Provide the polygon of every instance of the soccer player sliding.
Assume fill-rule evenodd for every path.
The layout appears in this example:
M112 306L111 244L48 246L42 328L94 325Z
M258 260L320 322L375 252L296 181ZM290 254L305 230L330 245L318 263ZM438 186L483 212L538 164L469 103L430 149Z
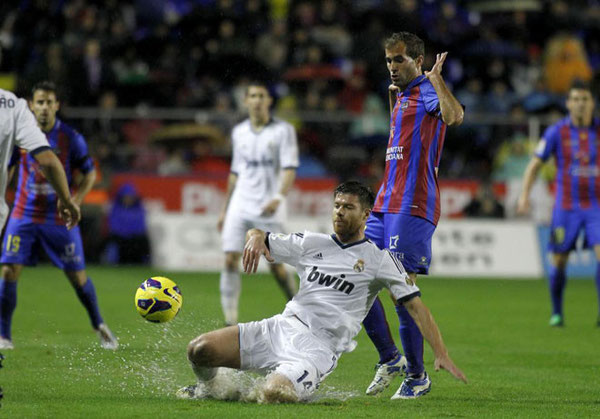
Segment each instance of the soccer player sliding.
M255 371L267 374L266 382L260 392L259 401L272 403L305 401L309 400L322 381L335 369L342 353L352 351L357 343L353 340L360 330L362 321L382 287L389 289L397 304L406 308L433 349L435 370L444 369L466 383L466 377L449 356L441 335L432 315L421 300L419 288L410 279L401 263L387 250L382 250L365 238L364 231L374 200L372 191L358 182L347 182L338 186L334 192L334 205L332 215L334 234L311 233L276 234L254 229L248 231L243 256L243 269L250 274L256 272L260 257L264 255L270 262L286 263L295 267L300 277L300 288L281 314L259 321L239 324L202 334L188 344L188 358L199 383L177 391L180 398L209 398L219 392L218 367Z

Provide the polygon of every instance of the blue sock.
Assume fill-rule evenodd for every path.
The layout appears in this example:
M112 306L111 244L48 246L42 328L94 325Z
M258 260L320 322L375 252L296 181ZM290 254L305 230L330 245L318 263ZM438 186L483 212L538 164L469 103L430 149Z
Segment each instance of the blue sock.
M79 299L86 309L90 318L93 328L97 329L100 324L104 322L100 314L98 306L95 288L90 278L87 278L86 283L81 287L75 286L75 290Z
M17 282L15 281L11 282L4 279L0 279L0 336L7 339L11 340L11 330L12 318L17 302Z
M397 305L396 310L398 314L400 325L399 330L400 336L407 361L407 374L412 375L419 375L424 372L423 349L423 338L417 325L403 305Z
M389 328L383 306L378 296L369 312L363 321L364 328L379 353L380 359L380 363L388 362L397 356L398 350L395 344Z
M596 291L598 294L598 315L600 318L600 262L596 262Z
M562 307L563 297L566 281L565 269L560 269L551 265L550 269L549 280L549 285L552 304L552 314L557 314L562 315Z

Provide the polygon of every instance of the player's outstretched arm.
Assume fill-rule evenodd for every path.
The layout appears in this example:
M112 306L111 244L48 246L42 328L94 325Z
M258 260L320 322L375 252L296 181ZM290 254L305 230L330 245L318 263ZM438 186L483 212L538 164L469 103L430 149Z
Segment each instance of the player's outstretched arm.
M33 155L36 160L39 164L44 174L58 195L58 208L59 214L65 221L69 229L77 225L80 220L81 216L79 207L72 197L70 193L66 176L63 166L55 154L49 150L45 150Z
M464 373L457 367L449 356L441 335L440 331L433 317L428 309L418 296L404 303L404 305L418 326L425 339L433 349L435 357L434 366L436 371L443 369L447 370L458 379L467 384L467 379Z
M246 243L244 249L242 262L244 271L247 273L254 273L256 272L261 255L264 255L266 259L270 262L274 261L271 257L268 249L265 243L266 233L258 229L250 229L246 235Z
M462 123L464 116L464 109L448 88L441 74L443 65L448 53L445 52L441 54L437 54L436 62L430 71L425 71L424 74L429 79L435 90L438 96L442 120L448 125L459 125Z
M517 204L517 213L523 215L527 214L530 209L530 203L529 198L531 189L540 169L543 164L543 160L536 156L534 156L529 163L523 175L522 190L519 197Z

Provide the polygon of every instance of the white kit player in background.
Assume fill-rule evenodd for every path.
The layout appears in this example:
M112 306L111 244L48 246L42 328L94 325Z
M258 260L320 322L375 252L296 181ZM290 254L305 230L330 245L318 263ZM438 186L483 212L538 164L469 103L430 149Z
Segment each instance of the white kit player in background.
M409 278L400 262L386 250L381 250L364 236L365 224L374 202L373 192L358 182L347 182L338 186L334 193L333 225L335 234L331 235L310 232L290 234L266 233L257 229L249 230L243 256L244 271L252 273L256 271L260 257L264 255L271 262L283 262L295 267L300 277L300 290L286 306L282 314L257 322L243 323L203 334L191 341L188 347L188 356L199 383L177 391L180 398L197 398L214 397L223 393L217 386L223 384L217 366L269 373L257 399L266 402L295 402L309 399L318 386L335 368L341 353L352 351L356 345L354 339L360 330L362 322L381 288L388 288L398 304L404 304L433 349L435 370L445 369L466 383L466 377L449 356L438 328L431 314L420 298L420 290Z
M272 99L267 88L264 84L252 82L246 89L245 103L250 117L234 127L232 134L232 160L225 201L217 226L222 233L223 250L225 254L225 265L220 277L221 302L226 324L231 325L238 324L238 306L241 288L239 267L246 233L251 227L281 233L286 211L285 198L293 184L299 161L295 130L289 123L272 117L270 111ZM271 264L271 272L289 300L297 291L295 279L281 264Z
M72 200L64 170L60 161L52 151L46 138L38 126L35 118L28 107L26 100L18 98L11 92L0 89L0 162L1 166L0 171L0 231L4 225L9 212L5 199L6 188L9 180L8 168L14 148L18 147L26 150L35 158L44 174L58 195L59 201L58 205L60 214L65 220L69 229L78 223L80 219L80 211L78 205Z

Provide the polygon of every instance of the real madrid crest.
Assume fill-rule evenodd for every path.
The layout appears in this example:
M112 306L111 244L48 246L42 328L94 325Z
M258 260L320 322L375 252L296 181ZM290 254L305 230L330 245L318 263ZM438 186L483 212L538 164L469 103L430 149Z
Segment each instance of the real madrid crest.
M358 259L353 268L354 271L358 273L363 272L365 263L362 259Z

